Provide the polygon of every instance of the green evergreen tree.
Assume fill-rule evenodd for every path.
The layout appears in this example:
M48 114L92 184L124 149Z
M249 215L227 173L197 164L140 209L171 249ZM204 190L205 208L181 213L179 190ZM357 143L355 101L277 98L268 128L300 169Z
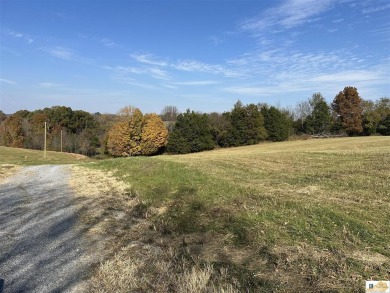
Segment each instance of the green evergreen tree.
M215 145L213 139L209 118L207 114L196 113L193 111L187 110L186 112L177 116L177 121L171 133L169 134L167 148L167 152L174 154L181 154L214 149Z
M230 141L232 146L249 145L258 143L266 138L267 134L264 125L264 119L262 114L257 106L253 104L250 104L245 106L239 101L238 101L228 116L230 121L231 127L231 137Z
M307 119L307 127L311 132L316 134L323 133L327 133L330 131L331 121L331 114L330 109L323 96L319 93L315 93L312 97L309 102L312 108L312 112Z
M385 119L380 122L377 129L378 133L382 134L383 135L389 136L390 134L390 113Z
M211 126L213 136L215 144L221 147L227 147L233 144L232 141L233 140L232 135L232 128L230 120L230 112L226 112L222 114L217 113L213 113L209 114L209 118Z
M268 136L268 140L275 141L283 141L288 139L289 135L289 122L284 114L279 110L273 106L269 107L266 105L261 106L261 113L263 114L265 127L267 131Z

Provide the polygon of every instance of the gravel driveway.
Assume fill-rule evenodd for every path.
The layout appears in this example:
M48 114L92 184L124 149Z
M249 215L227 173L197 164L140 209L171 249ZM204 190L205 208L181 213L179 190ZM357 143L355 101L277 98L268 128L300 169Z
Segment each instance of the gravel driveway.
M82 292L82 280L87 277L90 266L97 260L86 247L93 247L94 243L84 235L85 229L77 223L77 216L78 206L74 199L68 185L69 169L65 166L34 166L23 168L20 172L0 185L0 293L27 292Z

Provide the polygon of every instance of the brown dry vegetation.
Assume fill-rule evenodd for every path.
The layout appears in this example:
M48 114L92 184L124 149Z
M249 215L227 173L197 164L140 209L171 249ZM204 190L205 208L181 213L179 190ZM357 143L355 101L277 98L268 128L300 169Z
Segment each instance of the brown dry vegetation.
M6 179L7 178L11 176L17 172L20 168L19 166L12 164L0 164L0 183L3 183Z

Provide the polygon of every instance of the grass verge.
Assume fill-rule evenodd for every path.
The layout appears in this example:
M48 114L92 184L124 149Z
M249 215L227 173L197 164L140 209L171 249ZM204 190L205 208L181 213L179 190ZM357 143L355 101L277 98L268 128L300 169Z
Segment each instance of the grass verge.
M46 157L45 159L43 151L17 148L13 148L0 146L0 164L29 165L59 164L78 164L76 163L91 161L88 157L81 155L77 154L65 153L51 151L47 151Z
M92 168L108 171L131 186L131 193L137 195L142 204L142 210L150 222L144 231L153 231L152 236L144 238L141 242L170 248L178 251L184 249L191 259L228 270L228 275L237 282L227 283L237 290L247 292L287 292L310 291L333 292L364 292L364 279L388 279L390 270L390 215L387 211L390 207L390 137L362 137L286 142L219 150L189 155L115 159L88 164ZM131 239L131 233L123 236Z

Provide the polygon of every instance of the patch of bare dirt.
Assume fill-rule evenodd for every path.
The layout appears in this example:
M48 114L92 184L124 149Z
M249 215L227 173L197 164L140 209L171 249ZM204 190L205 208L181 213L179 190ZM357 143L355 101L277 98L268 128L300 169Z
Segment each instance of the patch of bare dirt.
M71 153L71 156L75 158L77 160L84 160L88 159L88 156L83 155L74 153Z

